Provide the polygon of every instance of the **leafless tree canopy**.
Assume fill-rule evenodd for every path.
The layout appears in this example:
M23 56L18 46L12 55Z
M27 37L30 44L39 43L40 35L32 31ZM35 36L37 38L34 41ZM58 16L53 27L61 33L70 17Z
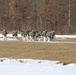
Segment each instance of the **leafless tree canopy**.
M76 0L0 0L0 29L4 29L3 28L10 30L19 30L23 29L32 30L55 30L56 32L56 34L76 34Z

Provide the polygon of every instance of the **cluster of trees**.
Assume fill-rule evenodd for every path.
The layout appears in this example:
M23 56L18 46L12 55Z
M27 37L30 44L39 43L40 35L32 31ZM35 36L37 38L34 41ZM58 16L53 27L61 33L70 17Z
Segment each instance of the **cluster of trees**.
M76 0L0 0L0 29L4 29L3 28L10 30L20 30L22 29L33 30L31 29L36 30L55 30L57 34L76 34L76 24L75 26L76 22ZM69 15L70 13L70 17Z

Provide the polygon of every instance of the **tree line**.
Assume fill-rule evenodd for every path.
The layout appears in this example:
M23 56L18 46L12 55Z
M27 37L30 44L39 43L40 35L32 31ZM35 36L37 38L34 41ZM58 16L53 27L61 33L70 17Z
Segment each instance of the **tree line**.
M76 1L74 0L0 0L0 29L5 29L3 28L10 30L22 30L20 29L29 30L39 30L37 31L41 30L39 31L44 30L55 30L56 32L56 34L76 34L76 24L75 26L76 22ZM69 10L70 12L70 18L69 15ZM69 5L70 3L70 7ZM69 21L70 19L70 23Z

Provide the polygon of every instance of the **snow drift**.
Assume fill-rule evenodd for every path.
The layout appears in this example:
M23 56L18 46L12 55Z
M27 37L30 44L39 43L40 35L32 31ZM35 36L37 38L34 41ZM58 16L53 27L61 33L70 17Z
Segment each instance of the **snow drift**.
M58 61L54 61L44 60L40 60L26 59L13 59L5 58L1 58L0 61L1 61L0 64L0 75L76 75L76 65L74 64L69 64L65 66L61 65L63 64L58 64L57 65Z

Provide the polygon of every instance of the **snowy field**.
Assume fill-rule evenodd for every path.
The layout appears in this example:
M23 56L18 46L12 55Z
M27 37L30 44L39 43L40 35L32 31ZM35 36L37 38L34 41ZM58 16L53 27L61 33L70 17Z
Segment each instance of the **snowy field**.
M55 35L55 39L58 40L65 40L67 38L76 38L76 35ZM20 41L14 38L12 38L12 34L8 34L7 37L6 41ZM62 42L58 41L60 42L56 41L51 41L49 42L44 42L46 43L65 43L63 44L67 43L72 44L72 43L76 44L76 42ZM3 36L4 35L0 34L0 41L4 41ZM30 41L33 42L43 42L45 41ZM18 34L18 37L21 37L21 34ZM29 40L28 42L30 42Z
M58 61L54 61L44 60L40 60L26 59L13 59L5 58L1 58L0 61L1 61L0 64L0 75L76 75L76 64L70 64L66 65L58 64L57 65Z
M63 63L61 64L56 64L60 61L54 61L44 60L40 60L26 59L19 59L5 58L0 58L0 75L76 75L76 64L74 64L72 63L67 65L63 65ZM71 35L73 36L69 35L56 35L56 38L76 38L76 35ZM7 40L10 40L8 41L13 40L17 40L9 37L12 37L12 34L8 34L8 36ZM3 39L2 37L3 37L1 33L0 36L0 40L4 40ZM18 36L19 37L21 37L20 33Z
M56 35L57 38L76 38L76 35Z
M55 35L56 38L76 38L76 35ZM12 34L8 34L7 37L12 37ZM0 33L0 37L3 37L2 33L1 35ZM21 37L20 33L19 35L18 33L18 37Z
M55 39L58 40L65 40L67 38L76 38L76 35L55 35ZM7 37L8 42L9 41L12 40L15 41L13 40L18 41L17 39L13 38L12 39L12 34L8 34ZM1 35L0 33L0 40L4 40L3 37L2 33ZM65 42L50 42L53 43L67 43ZM21 37L21 34L18 34L18 37ZM76 43L76 42L68 42L71 43Z

